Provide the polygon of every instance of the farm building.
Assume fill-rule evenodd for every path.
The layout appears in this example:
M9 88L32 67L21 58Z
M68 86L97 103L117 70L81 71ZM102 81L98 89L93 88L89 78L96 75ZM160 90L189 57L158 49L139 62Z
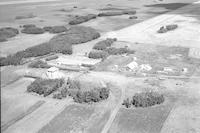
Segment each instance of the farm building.
M143 71L149 71L153 68L148 64L143 64L141 65L140 66L140 70Z
M56 67L52 67L48 69L47 70L43 75L42 77L44 78L53 79L60 78L64 77L64 74L60 72L58 68Z
M127 69L132 70L136 70L138 67L138 63L134 61L130 63L126 66Z
M57 59L56 60L56 64L59 65L65 65L78 66L76 65L81 66L83 64L94 65L99 62L101 61L99 60L93 59L87 58L89 57L80 56L74 55L76 56L64 56L60 57Z

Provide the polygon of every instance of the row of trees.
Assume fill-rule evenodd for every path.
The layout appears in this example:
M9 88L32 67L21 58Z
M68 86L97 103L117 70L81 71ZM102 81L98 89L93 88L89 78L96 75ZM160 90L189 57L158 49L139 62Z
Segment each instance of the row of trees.
M13 55L10 55L5 58L1 58L0 63L1 66L10 65L19 65L21 62L23 58L35 57L40 56L46 55L51 53L55 53L72 54L72 45L76 44L83 43L90 41L99 37L100 37L100 34L95 30L89 27L77 26L76 27L72 27L62 34L60 34L54 37L48 42L37 45L26 49L22 51L20 51ZM25 27L34 27L34 25L28 25Z
M91 90L86 91L85 92L83 88L81 88L80 83L76 81L74 81L69 78L66 82L64 79L37 79L28 86L27 89L28 92L32 92L36 93L40 95L47 96L51 94L53 94L53 98L60 99L70 96L74 99L75 102L82 103L88 103L99 102L99 101L107 99L109 96L109 89L105 87L99 88L91 88Z

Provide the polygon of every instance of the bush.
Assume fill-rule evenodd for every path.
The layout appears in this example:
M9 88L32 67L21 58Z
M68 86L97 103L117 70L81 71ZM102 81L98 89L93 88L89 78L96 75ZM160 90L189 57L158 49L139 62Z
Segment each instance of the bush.
M30 84L27 88L27 91L30 92L34 92L40 95L44 95L45 97L49 95L55 91L59 88L64 84L64 79L46 79L48 80L44 79L36 79L35 81Z
M168 30L163 26L161 27L160 28L157 32L160 33L166 33Z
M126 14L131 15L136 14L136 11L134 10L126 10L121 12L123 12L123 14Z
M112 48L108 48L104 50L110 55L115 55L128 54L133 54L136 52L134 50L130 50L126 48L120 48L110 47Z
M168 25L164 27L165 26L160 27L160 29L156 32L161 33L165 33L169 31L174 30L179 27L178 26L177 24L170 24L172 25Z
M98 89L94 89L89 91L80 91L82 90L77 91L76 95L73 95L73 98L75 102L82 103L86 103L99 102L99 101L107 99L109 96L109 89L107 88L102 88Z
M52 67L45 62L41 60L36 60L38 61L31 62L28 66L28 67L35 68L48 68Z
M71 27L70 29L65 32L67 33L60 34L52 38L51 41L59 42L63 43L76 44L84 43L98 38L100 37L100 35L95 29L88 27L78 26L74 26L76 27Z
M99 17L106 16L114 16L123 15L123 12L119 11L110 12L112 11L108 12L103 12L98 14Z
M172 25L167 25L166 28L168 31L173 30L179 27L178 26L177 24L170 24Z
M0 36L0 42L4 42L7 41L6 37L4 37Z
M92 19L94 19L98 16L94 14L89 14L85 16L78 16L74 18L74 19L69 22L70 25L74 25L86 22Z
M137 19L139 17L135 16L130 16L129 19Z
M27 27L21 30L22 33L29 34L43 34L45 32L44 29L38 27L34 27L30 26L32 27Z
M18 29L17 29L10 27L6 27L4 28L0 28L0 42L7 41L7 38L10 38L16 36L18 33L19 35L19 33Z
M15 19L25 19L37 17L31 13L26 15L20 16L16 16Z
M93 49L100 50L105 50L106 48L111 46L114 41L116 41L116 39L113 39L109 38L105 40L99 42L94 45Z
M53 56L48 57L44 60L48 61L57 59L59 57L57 55L53 55Z
M61 33L67 31L67 28L64 26L48 26L43 28L45 32L46 31L47 31L51 33Z
M131 107L131 103L128 97L127 99L123 101L122 105L125 105L126 108L130 108Z
M101 88L100 91L100 98L103 100L108 98L109 96L109 89L107 88Z
M138 107L145 107L154 106L154 105L163 103L165 99L164 100L164 96L158 93L154 92L142 92L144 93L139 93L135 95L132 97L132 101L131 102L133 106ZM128 100L127 98L123 104L123 105L127 106L129 105L126 105Z
M26 24L21 27L25 28L36 27L36 25L32 24Z
M106 16L116 16L121 15L130 14L128 15L134 14L137 12L135 11L130 10L127 10L123 11L114 11L110 12L112 11L100 13L98 15L99 17Z
M102 58L103 59L107 57L108 56L110 55L106 52L101 50L94 50L90 52L88 57L91 58L95 59L99 59Z

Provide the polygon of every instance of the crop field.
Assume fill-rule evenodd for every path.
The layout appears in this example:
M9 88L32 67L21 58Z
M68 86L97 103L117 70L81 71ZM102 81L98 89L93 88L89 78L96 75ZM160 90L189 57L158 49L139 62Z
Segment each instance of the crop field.
M1 126L3 132L5 130L15 123L22 119L26 116L30 114L38 108L45 102L43 101L37 101L39 102L34 102L29 105L27 104L28 105L23 104L23 108L21 105L19 105L16 107L12 107L12 109L16 112L6 112L5 114L3 111L1 115L3 116L1 123L2 123ZM3 104L9 104L10 103L5 103L1 104L2 105L3 105L3 110L5 110L7 109L4 109L4 106ZM20 104L22 102L21 100ZM16 100L15 103L16 105ZM3 118L6 117L8 118ZM19 104L18 102L17 104Z
M95 122L93 123L87 128L86 132L91 133L95 133L93 132L97 133L101 133L102 130L106 123L109 118L110 114L110 111L106 111L101 117L98 118L100 119L96 119L92 120Z
M134 131L138 133L146 133L144 132L153 133L160 133L161 127L162 129L163 124L167 118L173 106L174 105L159 105L161 106L157 106L149 108L143 108L131 109L127 109L121 108L118 113L109 131L109 133L128 133L132 131Z
M70 132L74 131L75 132L84 131L85 127L84 123L87 122L87 121L94 112L94 108L87 107L87 106L69 105L70 106L66 107L64 111L63 111L57 116L48 124L42 128L39 132L40 133L47 133L45 132L52 133Z
M29 85L32 80L33 79L30 79L22 78L7 86L3 88L1 88L1 92L3 93L1 96L1 116L2 114L1 121L2 125L1 125L3 130L7 129L8 127L21 119L32 112L44 103L43 101L39 101L39 99L32 98L24 94L26 90L27 85Z

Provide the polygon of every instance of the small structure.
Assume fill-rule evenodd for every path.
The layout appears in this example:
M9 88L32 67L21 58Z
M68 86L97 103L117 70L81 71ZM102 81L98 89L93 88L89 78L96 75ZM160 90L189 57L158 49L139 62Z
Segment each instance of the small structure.
M185 73L189 72L188 71L188 69L186 68L182 68L182 72Z
M59 73L59 69L56 67L53 67L49 68L45 74L44 73L43 78L47 78L51 79L62 78L63 76L63 75L60 71Z
M173 68L169 67L165 67L164 66L163 71L168 72L174 72Z
M134 61L130 63L125 67L128 68L130 70L136 70L138 67L138 63Z
M153 68L148 64L143 64L141 65L140 66L140 70L143 71L149 71Z

